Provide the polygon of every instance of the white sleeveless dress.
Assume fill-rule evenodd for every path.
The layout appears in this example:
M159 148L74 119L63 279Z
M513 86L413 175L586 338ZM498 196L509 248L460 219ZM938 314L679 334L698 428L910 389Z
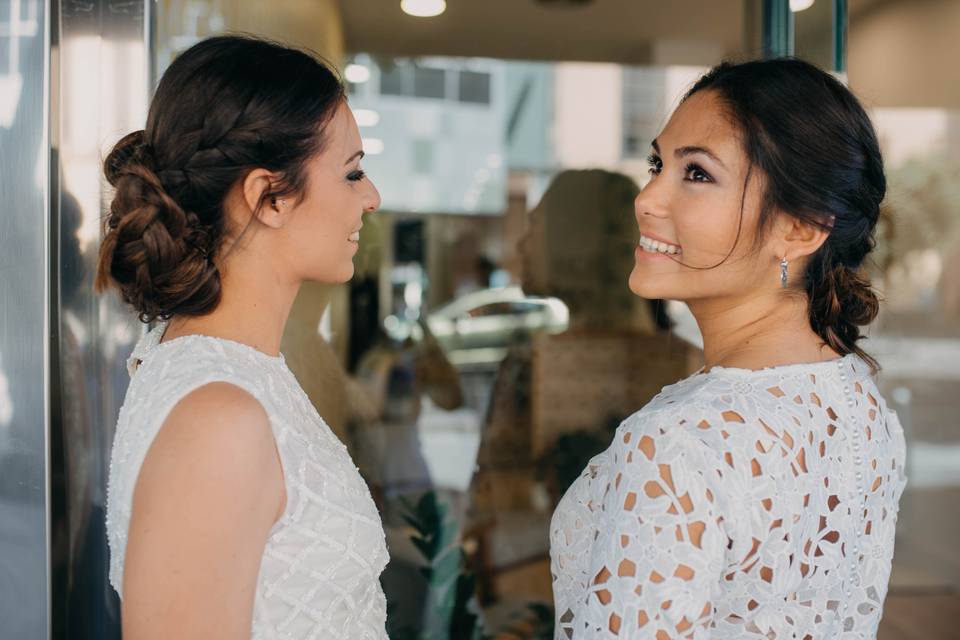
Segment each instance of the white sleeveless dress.
M389 558L381 521L368 489L345 448L319 416L281 356L272 357L248 346L215 337L185 336L159 344L166 324L160 324L140 340L127 363L132 379L119 415L111 459L108 489L107 528L110 550L110 582L122 598L124 559L135 484L147 451L173 406L191 391L211 382L227 382L245 390L261 403L270 419L284 473L287 500L285 511L272 529L265 546L256 587L251 637L257 640L276 639L385 640L386 605L379 577Z
M890 575L899 498L905 486L905 443L901 426L880 395L863 360L851 355L829 362L778 367L760 371L715 368L670 386L619 427L611 446L592 460L558 505L551 525L551 565L556 608L556 638L579 640L656 638L659 630L671 638L718 639L875 639ZM703 529L699 545L691 541L691 529Z

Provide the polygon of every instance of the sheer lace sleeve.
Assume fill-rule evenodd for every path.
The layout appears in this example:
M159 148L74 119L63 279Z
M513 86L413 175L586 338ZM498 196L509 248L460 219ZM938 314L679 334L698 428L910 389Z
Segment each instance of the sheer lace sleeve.
M584 605L583 637L654 638L707 638L714 613L713 601L723 573L727 540L715 483L718 455L677 425L661 426L651 415L622 425L608 453L605 486L596 487L603 498L596 538L592 542L587 599Z

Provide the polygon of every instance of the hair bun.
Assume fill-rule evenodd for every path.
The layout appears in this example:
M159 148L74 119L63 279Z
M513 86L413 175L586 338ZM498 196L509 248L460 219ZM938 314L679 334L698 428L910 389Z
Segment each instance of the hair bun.
M123 299L137 310L142 321L146 322L180 313L198 313L215 305L220 295L219 272L212 258L213 233L194 213L187 211L167 192L153 168L149 153L143 144L143 131L137 131L126 136L118 142L105 161L105 172L115 191L100 256L97 285L101 290L111 283L118 288Z
M104 161L104 173L109 183L115 187L119 179L132 164L145 164L148 168L153 169L153 164L149 156L149 150L145 142L143 129L129 133L118 141Z
M879 310L879 299L866 274L837 262L831 267L825 267L821 264L811 275L815 277L808 281L807 290L810 301L809 318L812 327L834 351L842 355L857 350L856 343L863 337L859 328L869 325L876 317Z
M879 299L868 278L861 270L842 266L838 266L834 278L837 295L841 303L842 316L848 323L859 326L869 325L876 317L879 310Z

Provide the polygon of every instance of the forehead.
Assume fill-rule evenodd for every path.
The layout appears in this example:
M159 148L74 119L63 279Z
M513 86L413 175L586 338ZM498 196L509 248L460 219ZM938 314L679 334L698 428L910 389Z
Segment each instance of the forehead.
M345 167L348 159L361 149L362 142L357 126L350 110L344 100L337 108L326 123L323 129L323 146L319 153L310 159L311 166L326 173L339 174Z
M346 152L348 156L360 148L361 141L360 134L351 111L346 101L342 101L328 123L325 131L328 142L328 149L333 153L338 155Z
M670 154L673 149L690 146L707 147L726 162L743 155L740 132L733 122L728 110L714 91L704 90L695 94L681 104L672 115L667 125L656 140L664 154Z

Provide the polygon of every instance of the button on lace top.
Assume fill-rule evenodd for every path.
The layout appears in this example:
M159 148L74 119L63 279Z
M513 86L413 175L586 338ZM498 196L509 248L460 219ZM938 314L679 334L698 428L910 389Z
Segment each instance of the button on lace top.
M558 505L551 525L551 565L559 639L644 638L748 638L875 638L890 575L898 502L905 485L903 432L895 414L887 408L862 360L852 354L835 361L753 370L715 368L668 387L618 428L612 446L592 460Z
M317 413L281 357L272 357L245 345L213 337L186 336L158 344L165 326L161 324L141 339L127 363L132 377L119 417L111 459L108 492L107 530L110 547L110 583L123 596L123 566L135 484L147 451L172 407L192 390L212 382L229 382L247 391L263 405L269 417L283 468L287 500L285 511L270 532L261 561L255 595L252 631L253 639L326 639L385 640L385 598L378 579L388 559L381 521L368 489L345 448Z

